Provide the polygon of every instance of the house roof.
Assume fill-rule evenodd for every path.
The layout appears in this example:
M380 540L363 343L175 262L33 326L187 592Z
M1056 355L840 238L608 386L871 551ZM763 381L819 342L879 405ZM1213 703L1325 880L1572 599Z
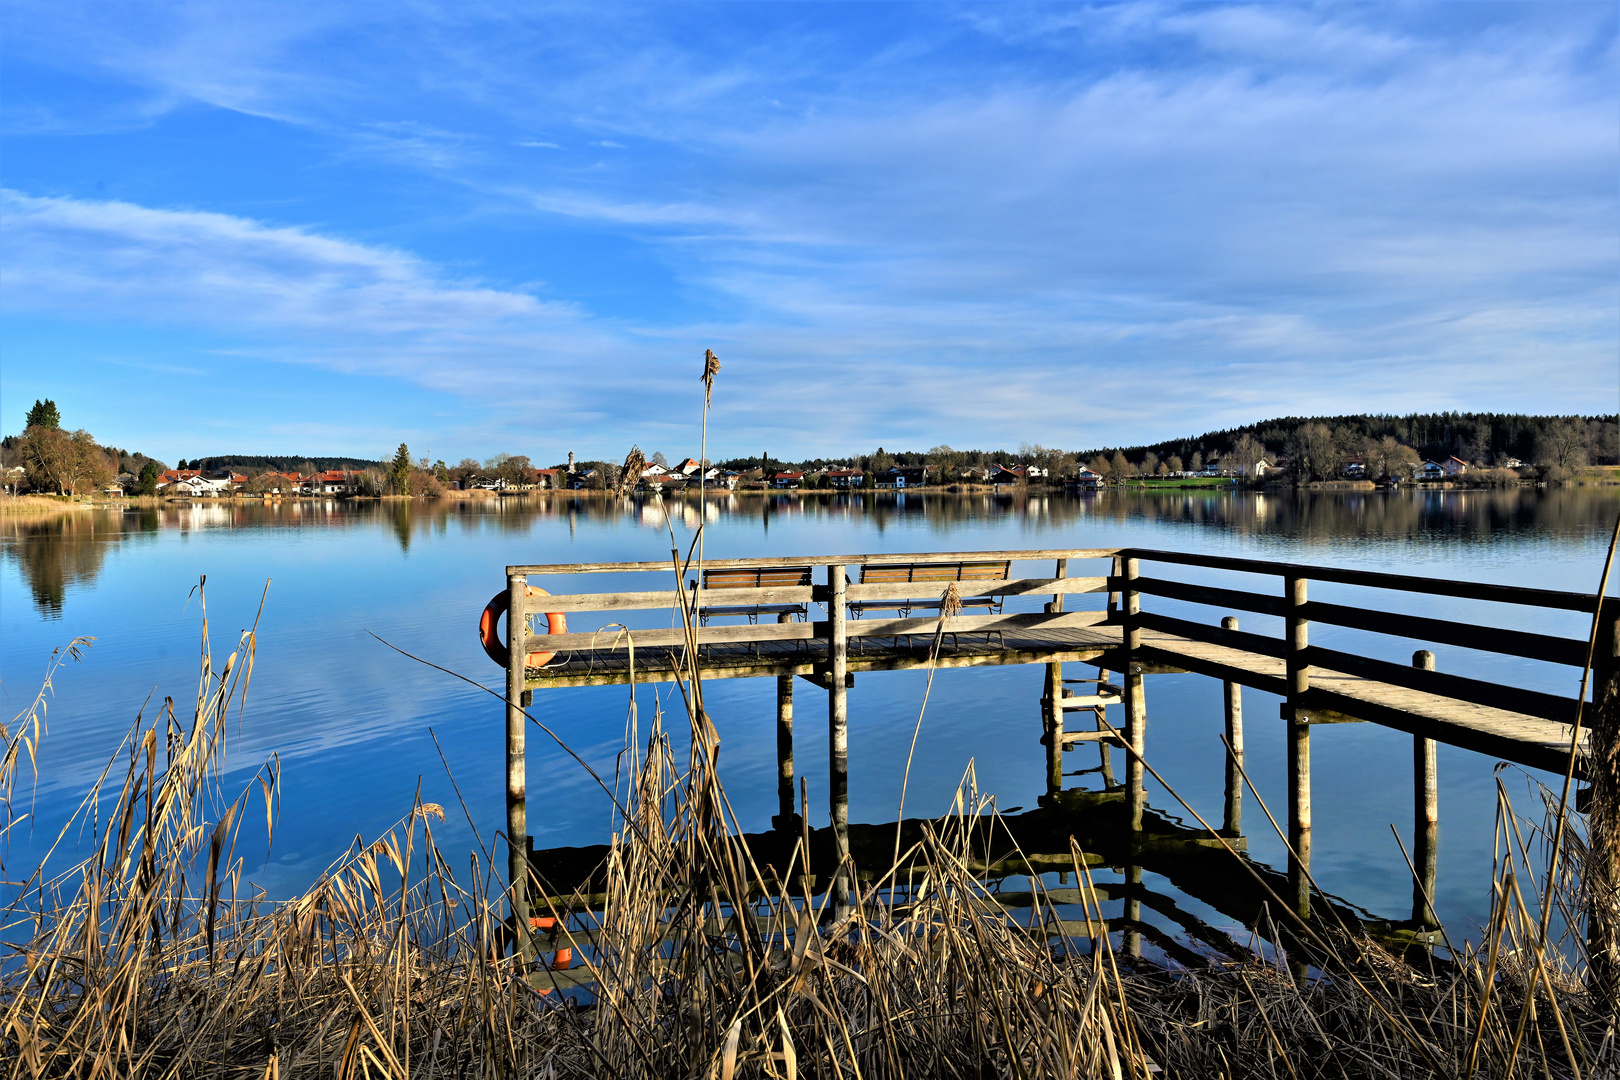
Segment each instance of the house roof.
M804 476L803 471L784 471L774 474L774 479L798 479Z
M842 478L860 476L864 475L862 471L857 469L841 469L837 470L830 470L825 474L829 477L838 477Z

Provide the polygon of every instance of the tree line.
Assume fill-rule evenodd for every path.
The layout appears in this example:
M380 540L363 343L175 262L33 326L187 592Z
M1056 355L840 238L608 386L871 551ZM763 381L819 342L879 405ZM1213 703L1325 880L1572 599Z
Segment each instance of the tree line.
M1534 466L1542 479L1563 480L1589 465L1620 465L1620 426L1614 417L1447 412L1430 414L1286 417L1149 444L1070 451L1025 442L1015 450L959 450L942 443L925 451L877 449L840 458L780 459L768 452L716 462L720 468L763 479L785 469L813 473L832 468L853 468L877 474L896 468L927 466L933 483L977 479L996 466L1035 466L1054 479L1073 477L1084 467L1114 480L1202 471L1212 463L1224 472L1248 472L1259 462L1286 463L1288 472L1301 482L1339 478L1350 461L1360 462L1365 478L1408 477L1423 459L1461 458L1477 470L1496 470L1503 483L1517 483L1522 466ZM177 467L208 471L239 470L249 476L248 491L272 490L279 474L341 470L352 475L359 494L435 496L448 487L487 481L522 487L536 482L538 471L529 455L500 453L482 461L466 456L455 464L414 457L403 442L391 458L224 455L180 461ZM0 439L0 465L22 467L28 489L74 495L109 488L123 475L130 494L154 494L166 466L146 455L99 445L87 430L64 430L56 403L44 398L30 408L23 435ZM608 460L575 461L575 477L586 488L611 489L618 483L620 466ZM655 451L647 461L668 466L665 454Z

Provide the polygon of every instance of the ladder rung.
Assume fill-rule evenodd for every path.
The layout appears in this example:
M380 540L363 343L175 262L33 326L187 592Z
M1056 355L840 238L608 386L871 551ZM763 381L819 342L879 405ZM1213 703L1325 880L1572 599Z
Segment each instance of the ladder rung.
M1107 696L1111 698L1118 699L1122 697L1123 691L1122 687L1116 685L1105 683L1099 683L1096 691L1098 695ZM1079 696L1077 692L1065 689L1064 694L1065 697Z
M1098 731L1085 731L1063 732L1062 739L1066 749L1073 744L1084 742L1107 742L1115 746L1123 747L1125 742L1117 735L1109 731L1102 730Z

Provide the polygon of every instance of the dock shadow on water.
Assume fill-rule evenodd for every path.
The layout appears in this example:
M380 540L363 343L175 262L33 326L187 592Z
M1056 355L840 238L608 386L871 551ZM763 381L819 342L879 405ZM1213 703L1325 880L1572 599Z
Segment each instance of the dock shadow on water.
M92 838L89 857L66 871L6 869L28 883L10 909L0 1005L0 1054L10 1076L294 1077L429 1076L842 1077L1597 1076L1615 1069L1612 1017L1584 988L1585 935L1537 947L1538 906L1583 911L1579 857L1537 892L1533 858L1552 825L1501 806L1502 860L1488 885L1495 901L1482 947L1400 944L1334 898L1318 896L1307 922L1278 899L1285 876L1248 862L1230 842L1149 811L1139 829L1121 830L1119 800L1107 792L1065 792L1025 815L999 815L968 779L941 816L851 830L851 863L791 814L770 833L744 836L716 773L718 744L694 680L683 712L653 716L628 748L612 842L594 851L535 853L528 926L508 922L492 851L443 851L434 826L457 807L406 804L395 826L344 851L314 886L288 899L255 893L235 852L245 829L274 831L280 776L274 760L246 780L221 774L228 718L244 704L259 640L248 630L222 663L208 649L206 623L196 703L181 710L168 700L137 719L108 765L112 776L68 827ZM1128 905L1160 903L1148 888L1124 894L1124 916L1103 910L1114 896L1090 876L1102 864L1148 867L1255 931L1251 942L1188 926L1202 947L1135 951L1128 935L1148 932ZM36 725L42 699L9 726L0 791L19 815L27 802L15 785L31 753L50 754L51 734ZM849 909L835 912L826 884L848 870Z

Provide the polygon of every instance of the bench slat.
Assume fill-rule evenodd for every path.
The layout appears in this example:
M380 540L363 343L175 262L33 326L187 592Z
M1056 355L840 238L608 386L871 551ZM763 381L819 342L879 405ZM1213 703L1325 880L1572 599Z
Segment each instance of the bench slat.
M894 565L863 565L861 572L861 583L931 582L983 580L1005 580L1010 572L1010 560L990 561L935 562Z
M964 598L979 596L1050 598L1054 594L1102 593L1109 591L1109 579L1105 577L1068 577L1064 578L1026 578L960 583L959 595ZM944 591L943 584L926 582L874 582L847 585L847 597L851 601L889 600L909 597L938 599Z
M807 566L777 568L771 567L752 567L705 570L703 574L703 588L708 590L750 588L810 586L811 582L811 567Z

